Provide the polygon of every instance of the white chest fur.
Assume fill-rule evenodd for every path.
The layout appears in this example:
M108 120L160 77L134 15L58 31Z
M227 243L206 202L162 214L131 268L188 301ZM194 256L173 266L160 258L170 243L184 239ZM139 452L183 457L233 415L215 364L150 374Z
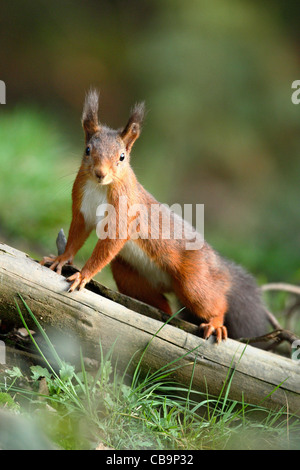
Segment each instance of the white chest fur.
M166 292L171 290L171 279L169 275L158 267L137 244L136 242L129 240L122 249L119 254L126 262L138 271L140 275L146 278L154 287Z
M103 204L107 204L107 190L106 186L102 186L96 182L88 180L84 187L82 201L80 210L84 217L87 228L94 228L97 224L101 218L96 216L97 208Z
M129 240L122 249L119 254L124 260L140 273L140 275L146 278L154 287L166 292L171 290L171 280L168 274L161 270L134 241ZM102 217L97 216L97 210L100 205L107 205L107 190L106 186L102 186L95 182L90 180L86 182L83 192L81 207L81 213L83 214L85 222L87 228L91 229L96 227Z

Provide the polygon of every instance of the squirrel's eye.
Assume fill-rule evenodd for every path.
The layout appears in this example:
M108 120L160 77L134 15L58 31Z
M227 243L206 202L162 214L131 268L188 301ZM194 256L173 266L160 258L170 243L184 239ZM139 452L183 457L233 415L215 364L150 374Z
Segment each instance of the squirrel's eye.
M120 157L120 161L123 161L125 158L125 153L121 153Z
M86 148L85 153L88 157L90 154L90 150L91 150L89 146L87 147Z

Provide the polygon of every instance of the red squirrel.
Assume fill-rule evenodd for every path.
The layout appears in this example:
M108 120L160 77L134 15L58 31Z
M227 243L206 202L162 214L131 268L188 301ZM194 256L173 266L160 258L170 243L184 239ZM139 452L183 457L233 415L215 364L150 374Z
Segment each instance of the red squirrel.
M71 262L97 224L96 210L101 203L110 204L115 210L115 220L110 220L110 216L106 215L106 229L110 221L114 226L116 236L108 236L99 239L90 257L80 272L71 276L66 280L71 283L69 291L80 290L105 266L110 263L114 279L120 292L151 305L171 315L172 312L165 294L173 291L181 303L196 317L205 339L214 334L218 343L229 336L233 338L257 336L266 333L267 318L266 311L261 299L259 290L253 278L240 267L220 256L205 240L199 249L186 249L186 237L163 239L160 226L155 236L150 236L149 227L150 209L153 205L158 205L170 218L172 228L182 228L183 220L154 199L138 181L130 164L130 155L133 144L140 134L145 111L143 103L136 104L133 108L126 126L120 130L113 130L98 121L98 102L99 96L97 90L91 90L87 93L83 109L82 122L85 135L85 148L81 165L72 188L72 220L64 253L56 257L44 257L40 264L51 263L50 268L60 274L63 266ZM127 217L119 210L121 197L125 198L128 209L135 204L146 206L146 214L139 222L139 237L133 237L132 230L134 217ZM121 230L120 223L123 224L123 233L120 237Z

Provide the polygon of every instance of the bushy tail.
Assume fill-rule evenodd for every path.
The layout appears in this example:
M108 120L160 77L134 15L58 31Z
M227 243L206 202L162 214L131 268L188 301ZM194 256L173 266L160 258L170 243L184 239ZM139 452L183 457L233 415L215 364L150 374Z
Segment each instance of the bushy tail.
M232 282L232 286L227 296L229 305L229 308L225 318L225 324L227 327L229 337L236 339L241 337L246 338L254 337L263 335L267 333L269 323L267 314L267 310L262 300L261 291L257 285L253 277L241 267L230 261L224 260L225 263L231 275ZM254 343L255 347L259 345Z

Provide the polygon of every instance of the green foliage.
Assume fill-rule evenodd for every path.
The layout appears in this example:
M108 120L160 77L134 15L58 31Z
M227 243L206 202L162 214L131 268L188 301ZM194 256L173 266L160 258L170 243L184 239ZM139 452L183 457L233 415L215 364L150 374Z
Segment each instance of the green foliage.
M40 246L44 244L49 247L49 236L55 241L56 235L61 224L67 227L67 222L70 218L70 192L72 177L75 171L76 164L68 157L69 150L53 121L41 110L23 108L16 108L13 113L2 115L0 121L0 139L3 144L1 150L1 172L0 199L6 203L1 205L1 214L2 228L9 236L23 239L29 244ZM72 174L68 181L64 180L63 176ZM60 181L60 192L58 188L57 181Z
M299 442L297 438L298 422L290 423L286 426L284 409L276 414L266 410L261 406L254 407L227 399L234 374L229 372L219 397L211 397L192 389L193 375L192 371L190 386L186 387L172 381L170 375L178 366L176 360L156 372L141 376L141 359L138 363L130 383L126 380L127 368L121 376L113 365L112 358L114 344L105 356L99 343L100 364L98 370L92 373L87 371L81 354L81 371L77 372L74 367L64 362L57 354L50 340L25 302L23 302L27 312L35 322L55 360L55 367L49 362L35 342L34 343L45 362L46 367L34 366L30 367L31 375L27 377L16 367L6 373L6 382L0 384L0 391L6 395L15 397L13 401L22 403L21 413L33 413L49 438L64 449L82 449L95 448L100 441L115 449L191 449L222 449L245 448L254 449L299 448ZM39 383L44 379L47 384L47 393L41 393ZM14 382L18 380L27 381L28 387L20 386ZM22 311L18 305L21 319L27 329ZM24 397L28 399L26 407L23 403ZM254 413L260 417L251 417Z
M19 367L15 366L10 369L6 371L6 372L10 378L12 378L16 379L22 377L23 374L22 373Z
M45 377L45 378L49 380L51 379L51 375L49 371L45 368L38 365L36 365L30 367L31 373L31 377L33 381L37 381L40 379Z
M0 408L4 407L3 408L11 410L18 410L19 408L19 406L9 394L4 392L0 392Z

